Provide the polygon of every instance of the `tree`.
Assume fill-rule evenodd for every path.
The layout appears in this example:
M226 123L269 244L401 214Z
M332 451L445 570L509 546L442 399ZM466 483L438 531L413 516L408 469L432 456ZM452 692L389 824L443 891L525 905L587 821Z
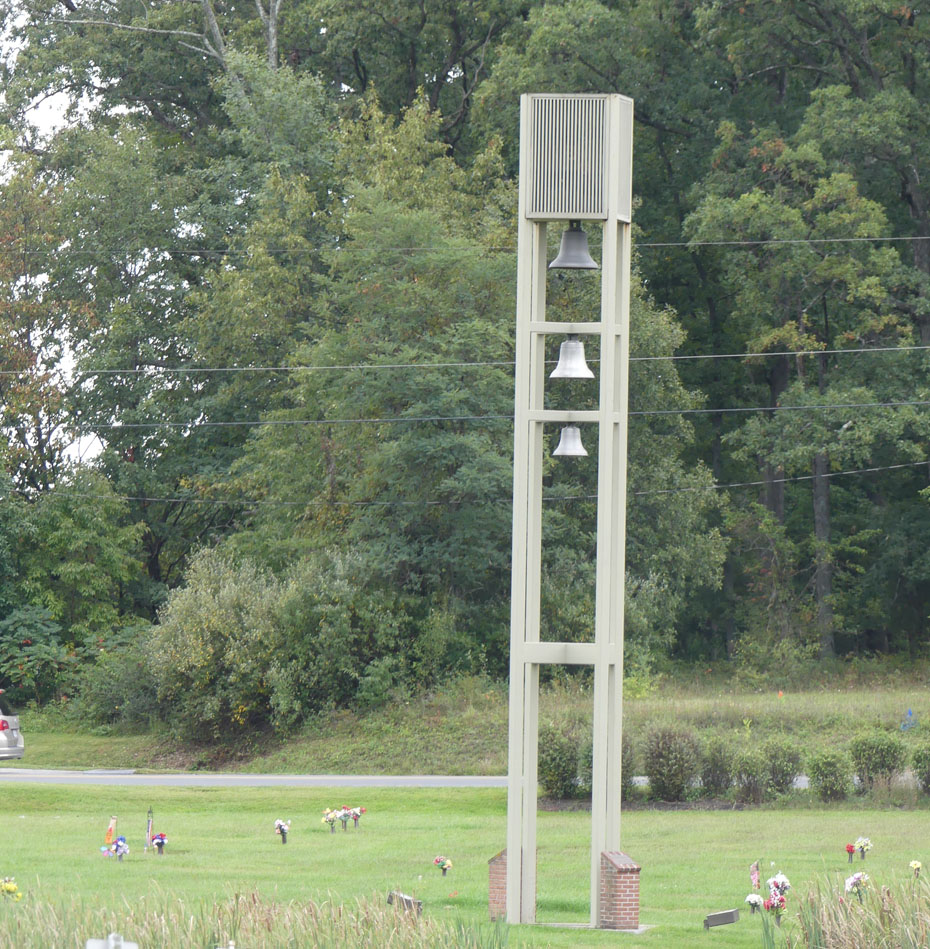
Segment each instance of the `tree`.
M895 312L894 293L902 277L895 252L866 244L838 249L830 238L880 233L886 222L878 204L860 196L851 175L830 168L817 148L805 142L793 147L772 131L760 130L746 142L727 124L715 161L715 171L704 180L706 198L688 221L696 240L740 236L747 244L728 258L727 279L733 293L732 319L741 321L747 348L754 353L840 349L845 346L896 345L909 331ZM855 378L856 364L840 364L836 358L815 357L813 367L778 354L765 377L771 414L752 417L727 438L743 459L756 458L768 484L765 498L771 511L783 518L784 474L806 469L812 473L814 587L822 656L834 653L833 592L829 471L831 464L864 463L882 438L895 442L902 434L903 419L878 410L847 421L842 411L780 411L779 405L841 405L882 401L877 379Z
M57 228L54 190L40 180L34 161L14 155L0 201L0 389L0 428L6 444L0 450L0 462L21 494L31 496L52 486L62 469L65 446L62 361L66 353L66 337L75 308L55 295L48 285L47 273L60 237Z

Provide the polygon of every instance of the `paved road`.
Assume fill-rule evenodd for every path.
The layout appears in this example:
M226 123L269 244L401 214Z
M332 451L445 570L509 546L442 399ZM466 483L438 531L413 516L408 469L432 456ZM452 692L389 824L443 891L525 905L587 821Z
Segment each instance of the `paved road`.
M131 770L103 769L81 771L14 768L0 768L0 782L65 784L184 787L411 787L505 788L507 784L506 776L398 776L292 775L195 772L147 774Z

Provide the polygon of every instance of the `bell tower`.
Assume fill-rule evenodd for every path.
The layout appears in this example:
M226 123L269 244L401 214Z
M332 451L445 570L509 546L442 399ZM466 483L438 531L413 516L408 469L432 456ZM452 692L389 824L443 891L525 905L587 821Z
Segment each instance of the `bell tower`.
M620 856L620 822L625 524L631 238L633 100L620 95L527 95L522 96L517 290L512 581L506 877L506 918L509 923L530 923L536 920L536 848L539 675L543 663L593 666L593 776L590 865L591 927L632 929L603 906L613 868L627 866ZM594 641L585 643L540 641L543 433L546 425L563 428L557 455L583 455L582 433L597 450L597 521ZM600 314L588 322L547 321L547 223L566 222L560 253L550 267L586 270L599 268L588 252L583 224L601 227ZM595 337L599 344L598 409L558 410L544 408L546 336L565 336L556 377L591 378L579 337Z

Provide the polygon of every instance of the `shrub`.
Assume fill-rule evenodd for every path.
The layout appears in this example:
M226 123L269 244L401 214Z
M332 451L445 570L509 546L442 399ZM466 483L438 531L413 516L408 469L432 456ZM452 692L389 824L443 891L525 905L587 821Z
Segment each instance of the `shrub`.
M914 749L911 760L913 771L919 787L924 793L930 793L930 742L925 742Z
M577 795L579 790L578 779L578 746L573 738L552 726L540 730L538 757L538 777L539 783L546 794L556 798L569 798Z
M691 732L668 728L653 730L647 735L644 746L644 769L648 778L651 796L659 800L676 801L684 800L699 771L699 746Z
M83 666L75 679L75 698L70 708L71 714L85 724L107 725L116 724L133 727L148 727L158 718L160 709L156 685L149 662L146 644L152 634L151 627L146 626L126 631L126 639L115 638L100 647L93 663Z
M811 789L821 801L843 800L847 797L849 786L850 762L844 753L831 750L824 750L813 754L809 757L806 767Z
M633 786L633 778L635 774L635 751L633 741L628 731L624 729L622 733L621 748L621 800L628 800ZM592 790L593 744L590 736L580 747L578 759L578 777L577 781L579 794L583 796L590 796Z
M763 802L769 783L769 771L768 762L762 751L754 747L745 747L736 754L734 760L734 775L738 799L742 801L757 804Z
M850 742L850 751L855 771L863 788L872 788L878 779L889 781L903 770L907 757L906 745L898 736L879 731L858 735Z
M709 796L719 796L725 794L733 783L733 775L734 755L728 740L720 736L712 736L705 743L702 749L701 764L701 781L704 793Z
M269 678L269 657L276 656L279 639L272 614L281 597L281 585L252 563L237 564L220 551L204 550L193 558L187 574L187 586L173 590L160 615L160 625L153 627L149 648L149 660L160 699L172 707L169 723L178 736L185 739L219 739L225 735L249 735L270 719Z
M778 794L784 794L792 789L795 779L800 772L801 756L795 743L786 738L771 738L762 745L762 752L767 762L768 774L768 784L773 791Z
M635 746L630 732L625 729L622 734L621 755L621 800L628 800L632 789L636 763Z

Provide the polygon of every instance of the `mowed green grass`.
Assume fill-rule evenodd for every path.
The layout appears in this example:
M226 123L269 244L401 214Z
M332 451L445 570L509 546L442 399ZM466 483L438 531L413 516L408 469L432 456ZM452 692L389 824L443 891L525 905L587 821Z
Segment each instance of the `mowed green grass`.
M132 905L145 895L166 894L209 908L217 898L252 891L277 900L382 898L396 888L423 900L426 913L441 919L463 919L478 925L487 922L488 860L505 845L506 799L503 790L334 789L165 789L17 785L4 783L0 800L0 876L13 875L26 895L21 903L3 905L3 912L29 912L30 901L80 899L86 906ZM539 926L510 928L508 945L683 947L712 939L715 946L758 947L761 940L761 920L746 913L743 901L749 890L749 864L758 858L764 879L780 870L792 881L795 902L810 881L828 879L840 885L850 870L865 869L877 884L907 877L913 858L930 867L930 811L813 808L800 810L763 808L743 811L630 811L623 814L623 848L641 864L641 922L653 928L641 936ZM538 914L541 923L584 923L588 918L590 816L584 812L540 812ZM331 833L321 819L323 808L342 804L367 806L359 828ZM133 851L122 863L99 852L110 815L116 815ZM147 808L154 810L155 828L169 835L164 857L142 853ZM706 912L740 907L741 922L705 934L701 925ZM870 836L875 847L866 860L849 867L843 845L861 835ZM286 846L273 832L277 817L294 821ZM431 862L438 853L452 858L454 867L444 879Z

